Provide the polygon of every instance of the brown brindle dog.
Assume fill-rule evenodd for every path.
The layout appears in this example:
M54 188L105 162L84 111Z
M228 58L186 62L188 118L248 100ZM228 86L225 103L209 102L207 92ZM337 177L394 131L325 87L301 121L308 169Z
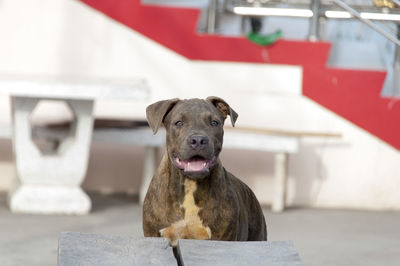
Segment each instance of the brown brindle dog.
M240 180L224 169L218 157L222 149L223 137L223 127L225 119L229 114L233 126L239 115L222 99L215 97L209 97L205 100L197 99L182 100L174 99L157 102L147 107L146 112L149 124L155 134L163 123L167 131L166 150L160 165L152 180L145 198L143 208L143 225L144 235L150 237L165 237L169 239L172 246L176 246L178 239L208 239L217 240L248 241L267 240L267 233L265 221L260 205L250 188Z

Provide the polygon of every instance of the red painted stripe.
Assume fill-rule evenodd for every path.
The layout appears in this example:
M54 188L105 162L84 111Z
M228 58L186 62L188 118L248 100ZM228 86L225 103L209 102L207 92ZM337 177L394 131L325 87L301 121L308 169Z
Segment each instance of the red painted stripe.
M317 42L280 40L270 47L261 47L248 41L241 37L232 37L201 34L196 33L196 27L199 15L199 9L165 7L148 5L141 5L140 0L80 0L147 37L192 60L205 60L262 63L298 65L303 66L303 94L313 100L380 138L400 150L400 108L398 102L393 99L384 99L379 96L385 76L385 72L377 71L363 71L327 68L326 64L331 46L328 42Z

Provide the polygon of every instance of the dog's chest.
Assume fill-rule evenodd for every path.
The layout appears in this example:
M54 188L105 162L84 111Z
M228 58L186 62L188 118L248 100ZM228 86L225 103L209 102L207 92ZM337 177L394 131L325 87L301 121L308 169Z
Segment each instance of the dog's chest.
M184 185L184 189L185 193L183 202L181 206L185 211L185 220L200 219L198 215L200 208L195 204L194 193L196 192L197 188L197 183L194 181L187 179L185 179Z
M208 226L204 226L202 221L199 215L200 207L196 205L194 197L194 193L196 192L197 188L197 184L194 180L185 179L184 185L185 189L185 194L183 202L181 206L184 210L184 216L183 220L185 221L189 235L191 235L191 238L204 239L211 239L211 231Z

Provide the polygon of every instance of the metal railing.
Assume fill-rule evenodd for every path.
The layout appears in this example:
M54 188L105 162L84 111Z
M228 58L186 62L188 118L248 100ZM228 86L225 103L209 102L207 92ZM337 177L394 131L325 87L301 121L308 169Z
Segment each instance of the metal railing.
M400 47L400 42L397 37L384 30L372 21L374 20L385 21L400 21L400 8L393 9L381 8L370 5L356 5L353 7L341 0L331 0L327 1L317 0L294 0L278 1L274 0L268 1L254 1L250 4L249 1L237 0L226 0L225 7L226 10L240 16L276 16L301 17L310 18L311 22L310 24L309 35L310 40L318 40L319 17L342 19L357 19L364 23L383 36ZM400 5L400 0L394 0L394 2ZM210 1L216 3L216 0ZM217 15L216 11L214 14Z
M390 41L395 44L394 66L391 73L392 77L389 79L391 84L385 84L385 86L390 86L393 95L400 96L400 42L399 38L400 34L400 8L384 8L371 5L350 5L341 0L271 0L267 1L255 0L251 1L241 0L224 0L223 11L231 12L237 15L246 17L259 16L276 16L297 17L310 18L310 23L308 39L316 42L319 38L319 20L322 16L328 19L357 19ZM208 15L207 31L212 34L215 33L215 29L217 25L219 10L218 0L210 0ZM395 22L397 25L395 35L386 31L372 21L384 21ZM399 7L400 7L400 0L391 0Z

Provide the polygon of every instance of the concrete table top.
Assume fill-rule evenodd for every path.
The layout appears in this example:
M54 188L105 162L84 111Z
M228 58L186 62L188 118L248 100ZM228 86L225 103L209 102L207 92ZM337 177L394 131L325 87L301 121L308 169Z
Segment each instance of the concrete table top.
M161 238L136 238L128 236L106 236L98 234L93 234L74 232L69 232L60 234L58 253L58 266L85 265L168 265L201 266L206 265L221 266L248 265L257 266L261 265L276 266L304 266L292 242L288 241L262 241L242 242L220 241L196 240L179 240L177 251L177 260L174 256L173 249L169 244L167 239Z
M61 233L59 241L58 258L58 265L63 266L84 265L109 266L116 265L120 266L137 265L158 265L162 266L177 265L172 249L169 245L168 240L161 238L137 238L126 236L107 236L96 234L92 234L73 232Z
M12 96L25 97L60 99L95 100L95 99L132 100L146 100L149 94L149 89L144 79L117 80L105 79L70 78L54 76L0 76L0 94L7 94Z
M178 254L183 266L200 266L204 265L225 266L239 266L246 265L259 266L263 265L268 266L304 266L292 242L288 241L254 241L244 242L222 241L192 240L181 239L178 244Z

